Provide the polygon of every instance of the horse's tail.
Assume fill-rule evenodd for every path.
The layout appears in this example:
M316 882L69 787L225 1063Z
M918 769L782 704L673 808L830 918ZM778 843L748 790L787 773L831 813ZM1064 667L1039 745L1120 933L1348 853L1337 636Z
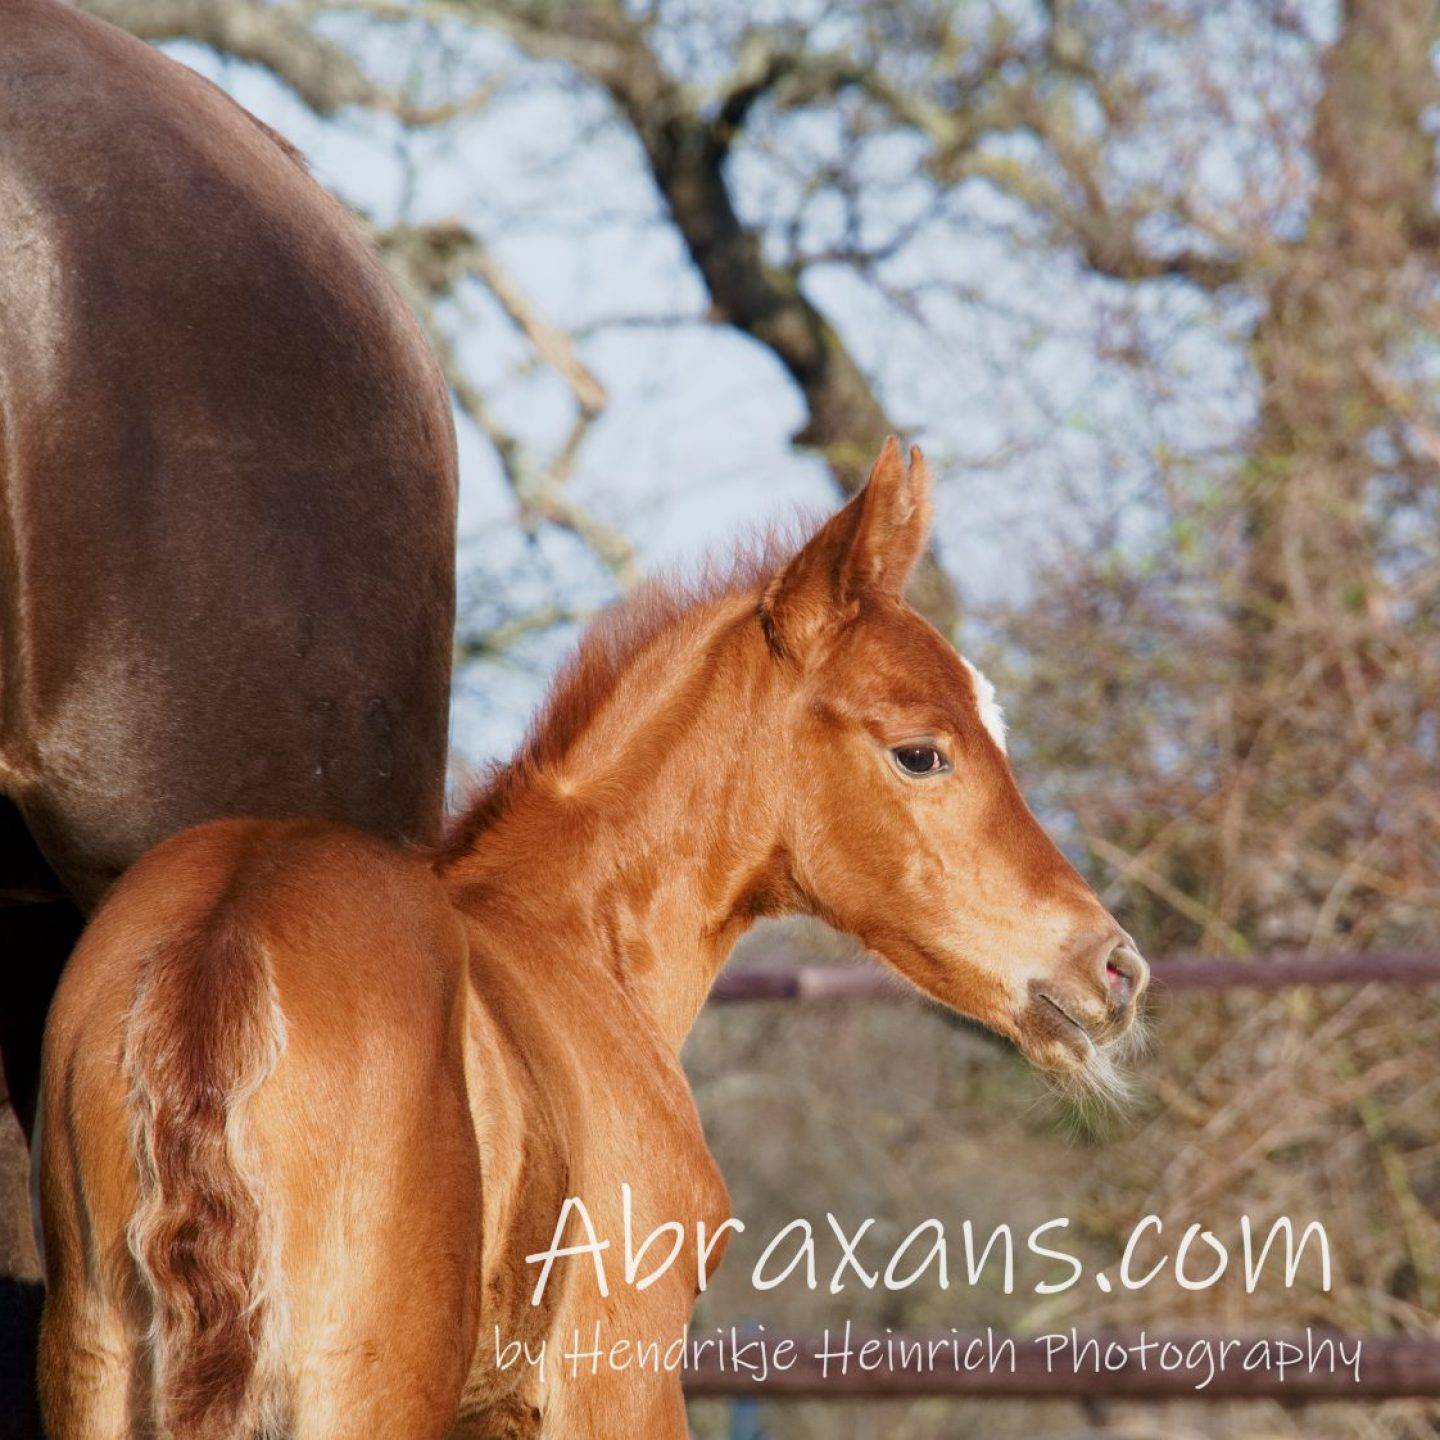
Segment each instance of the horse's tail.
M283 1325L275 1218L262 1202L261 1181L253 1166L247 1120L250 1097L274 1070L284 1043L284 1025L268 960L260 939L223 911L206 923L158 948L143 964L135 1000L124 1022L124 1055L139 1194L128 1232L129 1244L151 1304L150 1345L154 1380L153 1403L161 1434L180 1440L231 1440L274 1431L280 1399L280 1335Z

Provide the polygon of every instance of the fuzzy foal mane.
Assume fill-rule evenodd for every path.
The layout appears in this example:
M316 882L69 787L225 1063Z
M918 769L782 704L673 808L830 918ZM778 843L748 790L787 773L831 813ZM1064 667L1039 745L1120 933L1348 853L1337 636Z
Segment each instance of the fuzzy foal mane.
M519 750L509 761L491 764L481 785L450 823L436 857L442 870L471 851L482 835L501 819L532 778L561 762L592 722L622 676L639 655L696 611L754 589L758 604L760 585L794 553L796 545L770 531L754 544L739 548L727 565L706 568L697 580L686 583L669 576L646 581L625 599L612 605L587 626L574 653L563 665Z

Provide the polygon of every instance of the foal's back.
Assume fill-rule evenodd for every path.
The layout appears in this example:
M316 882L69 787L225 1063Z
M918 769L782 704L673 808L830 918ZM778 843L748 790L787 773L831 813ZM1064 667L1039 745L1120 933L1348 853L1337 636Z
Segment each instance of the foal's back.
M463 1072L465 935L424 861L361 833L317 822L245 822L207 825L160 846L128 873L86 934L63 978L47 1033L42 1121L44 1225L50 1293L40 1359L48 1420L56 1438L148 1434L147 1421L163 1414L176 1435L244 1434L270 1410L289 1413L295 1436L360 1437L384 1432L442 1435L475 1346L480 1182ZM417 1389L412 1377L422 1369L434 1383Z

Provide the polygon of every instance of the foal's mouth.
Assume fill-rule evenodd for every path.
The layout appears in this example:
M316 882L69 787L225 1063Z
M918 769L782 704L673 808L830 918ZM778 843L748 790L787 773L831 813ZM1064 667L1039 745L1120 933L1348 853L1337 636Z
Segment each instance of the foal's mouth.
M1028 986L1028 1002L1018 1018L1017 1039L1023 1054L1068 1094L1087 1105L1094 1100L1104 1107L1125 1104L1127 1089L1123 1072L1117 1068L1116 1057L1128 1047L1115 1044L1128 1035L1139 1034L1134 1025L1136 1014L1133 1004L1118 1013L1095 1014L1085 1004L1085 996L1072 996L1062 988L1037 979Z
M1080 1019L1059 999L1048 991L1036 989L1035 998L1039 1003L1042 1032L1044 1039L1062 1046L1072 1062L1085 1063L1093 1056L1100 1042L1094 1030Z
M1046 1069L1066 1071L1085 1066L1095 1058L1100 1047L1113 1037L1105 1020L1087 1023L1064 997L1038 984L1031 984L1030 999L1021 1028L1023 1047L1034 1063Z
M1094 1044L1090 1029L1048 991L1036 991L1039 1000L1048 1007L1083 1038L1088 1045Z

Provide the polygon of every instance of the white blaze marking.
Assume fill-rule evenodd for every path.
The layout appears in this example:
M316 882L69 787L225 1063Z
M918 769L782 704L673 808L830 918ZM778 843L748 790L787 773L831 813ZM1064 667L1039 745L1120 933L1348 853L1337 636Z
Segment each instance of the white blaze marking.
M980 670L961 657L974 682L978 712L982 724L1003 753L1007 751L1005 722L1002 709L997 699L994 686Z

